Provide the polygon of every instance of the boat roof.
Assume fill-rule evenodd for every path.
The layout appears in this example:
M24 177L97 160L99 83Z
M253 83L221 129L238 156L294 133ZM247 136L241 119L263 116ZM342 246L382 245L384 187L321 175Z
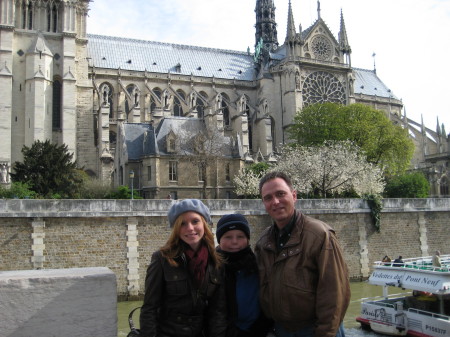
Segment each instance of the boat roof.
M369 283L375 285L388 286L392 286L438 294L450 294L450 255L441 255L441 267L436 267L432 265L432 256L404 259L402 265L394 262L385 262L379 261L375 262L373 271L369 279Z

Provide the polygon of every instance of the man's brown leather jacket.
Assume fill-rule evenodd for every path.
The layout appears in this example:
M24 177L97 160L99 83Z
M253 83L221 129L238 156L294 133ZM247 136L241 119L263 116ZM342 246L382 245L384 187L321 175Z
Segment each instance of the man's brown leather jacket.
M316 337L334 337L342 321L350 301L350 291L347 266L344 260L341 249L333 229L325 223L296 211L296 219L288 241L278 254L277 252L274 224L264 231L255 248L260 275L261 288L260 290L261 306L267 316L283 326L288 331L296 331L304 327L314 325Z

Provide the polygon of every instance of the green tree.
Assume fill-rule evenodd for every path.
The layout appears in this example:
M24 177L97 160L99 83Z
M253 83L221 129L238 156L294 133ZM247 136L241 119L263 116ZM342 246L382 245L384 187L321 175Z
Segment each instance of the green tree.
M17 182L13 182L10 187L11 188L5 188L1 186L0 187L0 198L8 198L29 199L33 199L37 197L36 192L32 191L26 183Z
M428 181L422 172L413 172L402 175L393 177L388 180L385 189L385 193L386 197L393 198L426 198L429 196L429 192L430 186Z
M354 104L347 106L329 103L309 105L296 114L293 125L288 130L290 137L300 145L320 145L327 141L341 141L350 140L360 147L365 154L368 162L378 165L383 168L384 172L389 175L403 174L408 167L414 152L414 145L406 130L399 126L392 123L383 111L377 110L362 104Z
M82 185L85 178L84 173L76 168L76 164L72 161L73 157L73 153L69 153L66 145L61 145L53 144L48 140L41 142L39 140L33 143L31 147L24 146L22 152L24 157L23 162L15 162L14 167L14 173L11 173L12 182L21 182L27 184L31 190L43 197L48 198L74 198L78 196Z

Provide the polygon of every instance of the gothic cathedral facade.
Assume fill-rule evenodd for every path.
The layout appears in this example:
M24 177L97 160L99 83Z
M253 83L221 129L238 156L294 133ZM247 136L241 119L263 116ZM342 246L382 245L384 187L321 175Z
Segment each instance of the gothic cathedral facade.
M234 198L232 177L248 163L274 160L278 148L289 141L286 131L298 110L309 103L334 102L342 104L363 103L384 111L395 122L409 128L417 149L412 166L424 171L432 184L432 196L448 196L449 139L439 121L435 132L404 116L402 103L378 77L375 70L353 68L351 62L351 52L342 11L338 37L334 37L321 15L318 1L317 20L305 30L295 26L292 6L289 2L287 34L281 44L278 39L274 0L256 0L255 50L244 52L86 34L86 19L90 0L0 0L0 132L0 183L9 184L9 175L14 163L22 160L21 149L37 140L46 140L65 145L74 153L78 166L84 168L89 175L118 186L131 184L144 198Z

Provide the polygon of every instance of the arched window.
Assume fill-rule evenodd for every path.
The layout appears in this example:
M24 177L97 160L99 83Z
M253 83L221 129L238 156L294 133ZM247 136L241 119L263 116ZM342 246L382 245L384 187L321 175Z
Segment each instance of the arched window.
M203 118L204 116L204 102L198 97L197 96L196 105L196 109L198 114L198 118Z
M133 108L134 107L139 105L139 91L136 85L132 84L126 88L128 93L131 98L131 100L130 102L128 96L125 101L125 111L127 115L127 119L128 119L128 115Z
M252 125L249 119L248 124L248 132L249 148L249 152L250 154L254 152L252 152L253 147L253 143L252 136L253 132L252 131Z
M449 195L449 184L448 179L447 177L443 177L442 179L441 177L440 188L440 196L445 196Z
M176 116L183 116L183 110L181 102L176 95L175 97L174 95L173 106L173 115ZM185 94L180 88L178 91L177 89L177 93L184 101L185 99Z
M53 82L52 105L52 125L53 129L60 129L61 127L61 107L62 89L61 80L58 78L54 78Z
M231 121L229 108L225 100L228 100L229 102L229 98L225 93L221 93L222 98L221 103L221 108L223 116L224 126L226 127L231 125Z
M55 3L52 8L52 13L53 27L53 32L57 32L58 26L58 9Z
M182 116L183 114L183 110L180 102L178 98L176 97L174 97L173 103L174 101L173 110L173 115L176 116Z
M274 152L276 151L276 147L275 128L275 121L273 117L270 117L271 125L271 130L272 146L272 151Z
M28 6L28 28L29 30L33 29L33 5L31 1Z
M22 29L26 29L27 27L27 18L28 6L25 0L23 0L22 3Z
M158 105L157 102L153 96L154 95L151 95L150 102L150 112L151 110L152 114ZM159 88L155 88L152 90L155 95L161 100L162 92L163 91Z
M203 91L202 91L198 94L203 98L203 101L200 97L197 97L196 104L196 109L198 113L198 118L202 118L204 117L205 109L205 105L204 100L207 101L208 99L208 95Z
M47 11L47 31L50 32L57 32L57 25L58 19L57 6L53 2L49 2L46 9Z

